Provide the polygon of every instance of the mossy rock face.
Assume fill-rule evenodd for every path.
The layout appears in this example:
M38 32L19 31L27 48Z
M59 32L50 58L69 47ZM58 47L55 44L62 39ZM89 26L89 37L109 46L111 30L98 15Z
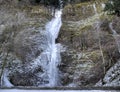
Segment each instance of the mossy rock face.
M66 86L66 85L68 86L73 83L74 85L75 83L76 87L83 86L88 86L92 85L92 86L98 81L99 81L98 74L97 76L95 71L95 74L92 69L96 68L95 67L98 63L101 64L98 62L101 62L101 56L100 51L96 51L88 52L87 51L83 53L84 52L80 52L74 51L72 49L67 52L61 54L62 58L62 65L59 66L59 67L63 74L62 80L60 81L62 81L62 85ZM101 69L103 68L99 67L98 66L98 70L102 71ZM98 80L93 80L96 79ZM103 75L102 73L101 75Z
M95 1L73 5L73 7L70 5L66 6L64 10L63 11L63 25L60 31L59 36L57 40L60 43L65 47L66 47L66 51L61 53L62 63L60 66L60 69L63 74L62 83L65 86L71 86L71 85L76 87L87 86L94 86L99 80L103 78L105 74L104 71L106 72L111 66L110 63L111 61L113 66L119 58L118 49L115 40L111 31L109 27L109 24L112 18L110 15L110 17L105 14L102 12L104 5L103 3L105 2L104 0L100 3L99 1L93 2ZM82 9L84 9L86 10L84 13ZM111 52L111 49L113 53L109 53ZM111 60L109 59L111 55Z
M0 55L2 58L0 57L0 71L3 66L2 66L6 59L6 64L4 68L8 70L8 79L10 79L10 82L17 86L35 86L37 85L37 81L41 81L41 79L37 76L36 75L38 72L42 72L42 69L38 68L38 66L34 67L30 65L31 61L33 64L32 60L39 56L44 49L46 49L47 43L46 37L48 37L47 34L44 29L45 28L45 24L51 19L51 15L48 12L45 7L41 6L30 6L32 5L27 6L23 5L23 6L19 3L20 4L12 5L15 3L12 3L12 2L8 4L9 0L6 3L6 0L2 0L4 3L4 4L0 5L0 13L1 11L0 20ZM6 58L6 54L8 53L8 55ZM1 0L0 2L0 4L1 4ZM22 70L22 74L21 72Z
M70 5L68 7L67 5L63 11L63 19L67 20L71 21L69 20L75 20L73 21L77 20L84 19L93 15L94 15L94 11L93 13L92 8L91 6L86 7L88 6L84 6L84 5L79 8L78 5L77 5L73 7ZM83 16L84 13L85 16Z
M74 27L70 28L66 26L70 26L68 25L63 25L63 27L61 29L60 36L59 34L58 42L62 43L65 47L66 45L66 51L61 54L62 61L63 65L60 66L63 67L59 69L63 72L64 77L63 75L62 81L63 85L65 85L69 86L73 84L77 87L82 86L94 86L100 79L104 77L104 66L106 71L112 66L108 64L112 61L112 65L120 58L118 50L114 37L112 35L108 26L109 26L109 22L104 23L103 21L100 21L99 28L100 26L99 31L95 26L94 28L95 23L93 26L85 26L84 28L80 28L80 30L74 30ZM103 24L106 24L106 26L103 26ZM100 49L100 47L102 49L102 53ZM99 32L99 33L97 32L98 30ZM103 53L103 58L102 56ZM110 59L111 56L111 61ZM100 44L99 42L100 40ZM103 60L104 58L104 62Z
M16 35L17 36L21 34L18 34L24 31L22 30L26 30L28 33L32 33L30 34L32 35L30 36L38 34L35 32L44 30L45 25L49 20L52 17L50 16L49 16L48 12L45 7L41 6L27 6L19 7L19 5L15 6L11 5L5 5L9 2L5 1L5 2L7 3L0 6L2 6L0 11L2 15L0 17L0 21L1 19L0 24L1 22L0 29L0 42L2 45L5 41L6 44L2 47L6 47L6 52L10 52L14 53L14 49L13 49L16 43L14 43L14 39L17 39ZM14 0L12 0L11 3L14 2ZM2 4L4 1L1 1ZM26 31L25 34L27 35ZM23 39L25 39L24 37ZM27 3L27 0L26 1ZM2 16L3 15L5 16ZM29 30L31 31L28 31ZM24 36L24 33L23 34Z
M96 42L97 44L98 38L96 36L96 32L92 26L85 26L84 28L80 28L76 30L75 31L76 27L74 28L75 27L70 28L69 25L63 24L63 28L62 26L61 30L59 34L58 41L59 42L67 46L69 47L67 48L73 48L79 50L79 51L84 50L91 48L95 48L96 46Z
M111 18L106 15L102 12L104 4L103 3L107 0L92 0L92 1L81 3L74 4L73 6L69 5L65 6L63 10L63 25L60 31L59 38L58 36L57 42L61 43L66 49L67 51L61 52L61 56L62 60L60 65L58 67L63 75L61 78L61 84L64 86L80 87L83 86L94 86L98 81L104 77L106 71L120 58L120 55L118 51L117 45L109 27L109 25ZM50 12L46 10L45 6L32 6L24 3L28 1L22 0L23 2L16 2L14 7L13 3L7 6L6 4L2 5L1 3L9 3L4 0L1 0L0 3L1 4L0 9L1 14L0 19L0 24L5 25L5 28L2 29L0 25L0 46L8 37L12 33L9 40L4 46L10 49L5 49L5 53L9 51L10 56L8 56L7 60L7 64L5 68L9 69L10 74L9 75L10 82L17 86L37 86L44 82L48 82L39 77L39 74L42 74L44 72L41 67L42 66L37 65L37 66L33 64L33 60L41 54L48 46L47 41L48 34L44 30L45 25L51 18ZM113 26L115 30L119 33L119 25L120 23L119 18L113 18ZM0 58L0 66L3 59ZM3 54L3 52L0 51L0 54ZM44 61L47 61L44 56ZM1 46L0 49L4 49Z
M23 31L18 34L15 38L14 45L14 50L17 56L20 57L21 60L24 61L31 61L37 57L42 52L46 49L48 45L47 42L47 35L43 32L44 33L37 31L39 32L35 31L37 32L29 30L27 31Z
M63 19L69 21L67 20L72 21L78 21L84 19L85 19L94 15L98 13L101 13L103 11L105 4L104 6L105 0L100 0L102 1L92 1L80 3L75 4L71 5L70 4L66 5L64 9L63 10Z

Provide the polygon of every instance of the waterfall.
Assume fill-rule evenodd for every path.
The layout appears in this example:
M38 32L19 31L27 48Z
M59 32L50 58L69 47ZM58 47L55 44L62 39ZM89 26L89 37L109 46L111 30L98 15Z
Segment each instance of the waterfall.
M50 54L49 62L48 67L48 72L49 82L49 86L55 86L59 85L60 81L59 83L59 72L58 74L59 71L57 67L60 62L60 55L59 51L58 46L59 45L55 44L55 41L58 36L58 34L62 24L61 20L62 10L56 10L54 17L46 26L46 31L48 31L50 36L49 46L48 50L49 54L48 55Z
M45 33L47 33L46 37L47 35L48 46L38 57L35 61L36 65L38 65L42 68L43 72L40 72L38 76L40 79L41 80L37 82L38 86L43 87L53 87L60 86L60 72L58 68L58 64L59 65L61 61L60 52L60 46L61 48L60 44L56 44L55 41L57 39L60 29L62 25L61 17L62 13L62 9L57 10L56 8L54 16L51 21L48 22L45 27Z
M118 35L117 32L113 29L112 22L111 24L110 22L109 27L111 30L114 36L117 35Z
M4 70L4 71L1 78L1 86L4 87L13 87L13 86L10 82L7 76L8 72L8 70Z
M105 8L105 4L103 3L101 5L103 10Z
M93 4L94 13L97 14L97 9L95 4Z
M50 39L47 40L49 40L49 44L48 53L49 51L48 57L50 57L49 60L48 68L47 72L48 74L49 82L48 86L53 87L60 85L60 79L59 75L60 77L58 66L60 64L61 60L60 55L59 44L56 44L55 41L57 39L60 29L62 25L61 17L62 13L63 1L61 0L59 0L60 10L57 10L56 8L55 12L54 17L46 26L46 30L49 34L50 35Z
M117 31L113 29L112 22L111 24L110 22L109 27L111 30L113 34L113 36L115 40L118 47L119 52L120 54L120 39L119 41L120 35L116 32Z

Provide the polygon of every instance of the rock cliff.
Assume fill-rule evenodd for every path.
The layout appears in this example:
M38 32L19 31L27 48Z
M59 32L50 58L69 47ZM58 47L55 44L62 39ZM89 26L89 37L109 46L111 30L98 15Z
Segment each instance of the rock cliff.
M68 4L64 7L63 12L62 18L63 24L59 34L59 38L55 40L62 45L61 50L61 63L58 67L61 72L61 86L68 87L77 87L86 86L84 87L93 86L101 86L99 87L108 86L120 86L120 81L119 77L120 73L119 65L120 54L119 49L119 45L120 35L119 37L120 29L120 18L113 16L108 15L103 11L105 4L106 0L91 0L86 2L71 4L73 5ZM38 73L44 72L40 66L36 64L35 59L45 50L48 45L46 38L49 34L45 32L45 24L51 19L51 15L49 9L48 9L42 5L30 4L35 2L31 1L30 3L29 0L21 0L22 2L15 0L10 1L6 0L1 0L0 3L0 72L3 73L3 70L8 70L7 75L8 79L13 85L18 86L37 86L44 81L38 77ZM113 28L117 33L117 40L116 40L110 27L110 23L112 23Z

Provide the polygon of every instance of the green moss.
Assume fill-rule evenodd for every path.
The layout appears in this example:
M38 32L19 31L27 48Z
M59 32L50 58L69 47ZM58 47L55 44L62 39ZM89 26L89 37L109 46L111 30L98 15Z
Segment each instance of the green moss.
M88 2L81 3L70 5L71 4L66 5L64 9L63 10L63 19L71 21L69 20L74 21L76 21L88 18L94 16L95 16L96 13L95 12L93 4L94 6L95 4L97 11L97 12L99 16L102 12L103 14L103 9L102 4L105 4L103 3L107 1L105 0L99 0L101 1L97 0L92 0Z
M98 63L100 61L101 55L100 51L98 50L94 50L94 51L86 53L86 57L90 60L95 63Z
M75 8L81 8L82 6L86 6L90 4L87 2L83 2L85 3L80 3L75 5Z

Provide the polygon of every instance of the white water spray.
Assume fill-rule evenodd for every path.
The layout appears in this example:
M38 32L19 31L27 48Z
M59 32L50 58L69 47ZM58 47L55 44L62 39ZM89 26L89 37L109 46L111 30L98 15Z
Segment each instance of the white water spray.
M96 15L97 13L97 9L95 4L93 4L93 8Z
M50 56L47 57L50 57L49 60L48 68L47 71L48 69L47 73L48 71L49 82L48 86L52 87L55 86L59 85L60 81L59 80L59 71L58 67L57 67L61 60L60 59L60 52L58 48L58 46L59 45L55 44L55 41L58 36L58 34L62 24L61 20L62 10L56 10L54 17L46 26L46 32L47 30L50 36L50 39L47 40L50 40L49 45L48 51Z

